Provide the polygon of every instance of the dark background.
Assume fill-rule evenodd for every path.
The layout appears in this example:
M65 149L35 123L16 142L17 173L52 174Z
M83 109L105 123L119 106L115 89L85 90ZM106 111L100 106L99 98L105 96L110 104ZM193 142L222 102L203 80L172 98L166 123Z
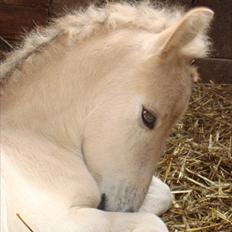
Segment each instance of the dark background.
M24 34L36 26L45 25L49 22L49 18L59 15L64 10L62 9L85 7L91 2L98 4L105 2L104 0L0 0L0 59L4 59L4 58L8 51L12 50L15 45L20 42ZM197 61L199 65L201 76L204 82L212 80L216 83L232 83L232 5L232 0L159 0L170 5L184 5L187 9L198 6L206 6L215 11L215 19L211 30L210 35L213 40L214 50L210 58L199 60Z

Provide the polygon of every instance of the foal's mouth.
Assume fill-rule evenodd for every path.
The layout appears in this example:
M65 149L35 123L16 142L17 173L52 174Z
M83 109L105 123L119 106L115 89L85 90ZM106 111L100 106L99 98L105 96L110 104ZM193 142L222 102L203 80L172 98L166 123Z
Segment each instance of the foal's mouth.
M107 198L105 193L104 192L101 196L101 200L97 208L97 209L101 210L105 210L106 206Z
M108 209L107 204L107 197L105 193L104 192L101 196L101 200L97 208L97 209L105 211L112 211ZM128 209L124 210L124 212L133 212L136 210L132 209Z

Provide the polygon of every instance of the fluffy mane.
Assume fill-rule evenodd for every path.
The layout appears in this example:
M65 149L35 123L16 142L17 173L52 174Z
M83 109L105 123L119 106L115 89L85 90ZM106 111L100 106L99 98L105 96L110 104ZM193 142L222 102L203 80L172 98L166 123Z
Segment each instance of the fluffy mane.
M102 8L94 6L93 5L89 7L84 11L75 11L55 20L45 29L36 29L27 36L21 46L12 52L5 61L0 64L0 84L2 85L9 77L13 76L15 70L20 71L22 65L30 59L34 59L42 53L41 51L57 37L66 31L69 31L69 46L73 44L74 41L82 41L92 36L96 33L103 30L108 31L120 28L121 27L135 27L154 32L159 33L177 22L184 13L182 9L162 7L158 5L153 6L149 3L145 2L134 4L130 4L125 2L123 3L115 3L107 4ZM207 39L201 38L202 42L200 43L205 45L200 46L203 54L206 49L205 42Z

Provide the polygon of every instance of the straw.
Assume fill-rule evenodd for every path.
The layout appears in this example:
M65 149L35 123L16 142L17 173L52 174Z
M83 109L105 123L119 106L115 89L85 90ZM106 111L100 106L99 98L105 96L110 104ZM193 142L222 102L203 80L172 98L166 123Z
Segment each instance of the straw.
M194 85L193 92L189 108L184 118L175 128L172 132L167 144L167 150L159 165L160 178L166 182L170 187L176 199L171 209L162 216L164 220L167 224L171 232L232 232L232 85L217 85L213 83L207 84L198 83Z

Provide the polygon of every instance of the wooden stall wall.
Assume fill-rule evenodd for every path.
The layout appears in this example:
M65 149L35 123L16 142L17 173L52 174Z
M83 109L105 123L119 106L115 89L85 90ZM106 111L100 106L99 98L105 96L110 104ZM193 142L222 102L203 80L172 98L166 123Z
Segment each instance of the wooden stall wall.
M64 9L72 9L81 7L85 7L90 3L101 4L107 0L0 0L0 59L3 59L7 51L12 50L15 45L20 42L26 32L37 26L42 26L47 24L50 18L61 14ZM212 29L210 33L214 44L214 49L210 58L204 59L198 61L202 78L205 82L212 80L217 83L232 83L232 0L159 0L170 5L175 4L183 5L187 8L190 8L200 6L205 6L209 7L215 11L215 18Z
M3 52L11 50L15 45L16 43L20 41L25 33L33 28L37 25L45 25L48 20L49 3L51 2L48 0L0 0L0 50L2 51L1 55L3 56Z

